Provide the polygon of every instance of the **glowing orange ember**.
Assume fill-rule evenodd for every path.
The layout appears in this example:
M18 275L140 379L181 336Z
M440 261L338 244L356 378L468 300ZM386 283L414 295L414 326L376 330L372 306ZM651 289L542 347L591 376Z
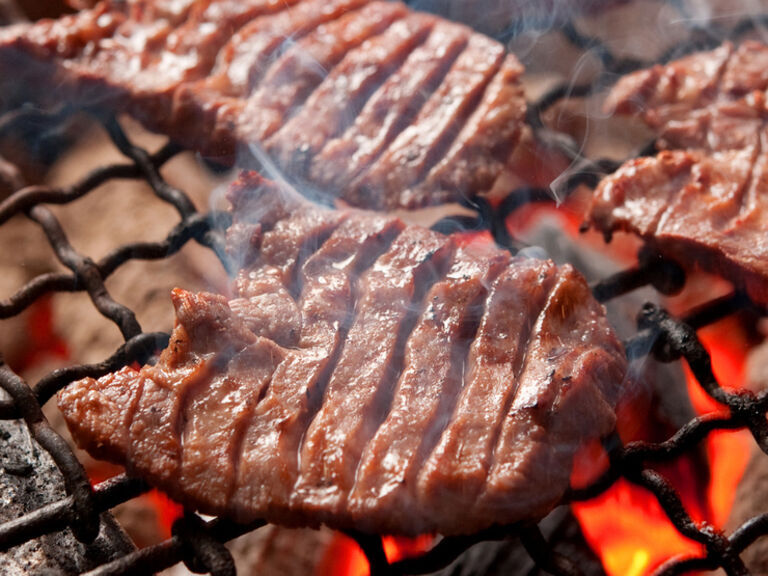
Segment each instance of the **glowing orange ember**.
M493 239L490 232L482 230L480 231L466 231L455 234L454 237L459 246L468 246L472 244L484 244L493 245Z
M70 356L66 342L59 337L54 328L52 301L50 294L42 297L29 307L29 312L26 317L26 329L30 343L25 348L21 357L8 359L13 370L21 372L49 358L66 359Z
M183 515L184 510L182 506L171 499L162 492L154 489L146 494L146 497L150 499L158 513L158 521L161 537L165 539L171 537L171 529L174 522Z
M325 558L317 572L317 576L367 576L370 572L367 559L355 541L341 534L337 534L325 555ZM433 536L426 535L413 538L386 536L382 539L384 551L389 562L395 562L402 559L420 555L431 547L434 540Z

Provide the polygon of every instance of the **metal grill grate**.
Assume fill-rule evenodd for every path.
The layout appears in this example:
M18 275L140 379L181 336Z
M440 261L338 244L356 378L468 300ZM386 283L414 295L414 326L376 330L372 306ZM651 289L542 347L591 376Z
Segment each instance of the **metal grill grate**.
M222 233L230 222L227 213L200 214L185 193L166 183L158 170L181 150L170 143L152 155L131 143L113 117L100 117L117 149L131 162L107 166L90 173L68 188L33 186L20 189L0 204L0 225L22 213L42 228L57 258L70 272L39 275L0 305L0 319L17 315L49 292L86 292L97 310L120 329L126 343L104 362L55 370L31 386L4 365L0 366L0 385L12 399L0 402L0 419L24 419L33 437L49 452L64 476L68 497L0 526L0 552L30 539L69 527L80 541L89 542L98 534L101 513L148 490L145 482L122 475L92 487L74 453L46 421L40 407L68 383L84 377L98 377L133 362L144 363L168 343L168 333L144 333L131 310L112 299L104 281L128 261L165 259L193 240L213 250L227 269ZM673 487L649 465L672 460L691 450L714 430L748 429L761 449L768 454L768 394L730 393L721 388L712 371L711 359L697 338L696 330L737 311L751 308L765 316L744 294L737 293L700 307L678 319L650 304L638 314L638 333L625 343L630 361L641 360L648 352L665 363L685 359L703 390L729 410L693 419L665 442L657 444L638 442L623 445L616 435L604 441L611 466L592 486L569 492L567 501L585 501L602 494L621 477L652 492L680 534L704 545L707 554L703 558L675 560L660 568L659 574L678 574L691 570L723 569L732 576L748 573L738 554L768 531L768 514L752 518L727 537L710 526L694 523ZM96 262L74 250L59 222L45 204L67 204L95 190L100 185L114 179L144 179L158 198L174 207L181 219L162 242L126 244ZM205 522L191 512L175 522L171 540L129 554L88 573L92 575L145 574L183 561L193 571L224 575L235 573L233 561L223 542L261 526L261 522L243 527L221 518ZM616 58L601 40L584 35L570 22L561 30L576 49L588 49L602 61L603 74L588 86L557 85L530 105L529 121L537 137L573 161L563 179L567 192L583 184L593 188L602 176L620 165L612 160L586 158L579 153L580 147L565 135L546 130L541 120L542 113L563 98L588 95L611 84L619 75L649 64L638 60ZM373 575L426 574L446 566L476 542L517 537L540 568L556 575L577 575L580 569L565 558L553 555L537 525L528 523L502 527L465 537L444 538L423 556L388 564L380 537L350 533L368 557ZM488 228L498 243L514 252L525 245L508 234L506 218L526 203L552 201L549 189L514 190L498 207L479 199L467 205L476 215L444 218L435 225L435 229ZM637 267L619 273L592 286L597 299L605 302L646 284L663 293L673 292L685 283L684 273L675 264L643 252ZM697 50L715 46L726 36L738 37L766 22L751 17L727 32L693 26L691 37L661 56L663 62ZM60 122L71 110L48 112L24 107L0 117L0 136L10 133L29 121Z

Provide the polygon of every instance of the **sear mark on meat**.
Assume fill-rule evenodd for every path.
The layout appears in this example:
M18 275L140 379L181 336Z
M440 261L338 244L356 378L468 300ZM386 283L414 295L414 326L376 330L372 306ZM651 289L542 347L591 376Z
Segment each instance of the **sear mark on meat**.
M275 510L284 515L291 514L290 499L298 471L300 442L338 363L358 302L355 278L372 263L402 229L400 221L376 216L361 219L348 219L307 262L303 270L304 288L299 305L302 316L302 328L298 346L300 353L295 353L275 371L269 391L257 407L249 423L240 454L238 486L231 503L233 514L245 514L256 500L266 509Z
M444 264L453 249L450 239L425 229L413 228L400 236L390 250L359 278L360 301L341 356L332 376L320 410L308 429L301 451L301 475L296 486L296 498L303 507L316 514L339 515L344 509L347 496L353 486L360 457L365 446L380 424L384 407L389 405L397 375L402 371L404 350L421 307L426 288L442 275Z
M272 66L263 81L248 99L246 114L253 129L252 137L262 141L273 135L287 119L293 117L316 87L323 81L327 74L347 53L369 38L380 34L396 20L406 15L407 11L403 5L395 3L371 3L356 11L349 13L326 25L320 26L287 50L285 56Z
M419 14L413 14L396 22L381 34L365 42L360 50L349 53L328 75L308 99L306 106L280 128L265 144L268 152L291 174L304 178L309 168L311 158L318 154L325 144L344 130L357 115L364 104L390 74L400 66L407 56L427 36L435 18Z
M452 415L455 402L464 380L464 367L470 341L475 337L488 287L500 271L508 265L509 256L488 245L460 248L456 253L446 276L428 291L424 300L424 308L407 341L403 368L388 414L365 449L350 498L350 512L361 526L388 525L387 510L408 508L415 500L416 478L425 459L433 450ZM411 528L418 532L427 531L428 527L417 527L415 520Z
M385 151L395 137L407 127L442 80L455 59L466 45L470 33L464 27L438 21L423 44L413 50L400 68L388 78L378 91L368 100L353 124L343 134L327 143L321 152L312 161L310 179L327 189L347 189L352 180L356 178ZM354 191L348 190L346 199L357 206L367 202L365 198L353 197ZM375 198L371 201L384 205L389 201L385 198ZM340 163L347 163L347 168L341 172L337 167Z
M272 522L411 535L424 532L467 534L495 525L539 518L558 503L568 486L573 455L584 442L607 435L615 425L614 410L627 369L623 351L582 277L570 267L512 257L483 238L469 240L404 224L396 218L352 210L336 212L310 205L290 190L245 172L229 191L234 213L227 246L245 263L234 281L233 298L175 289L172 298L178 318L169 345L156 364L73 383L59 394L59 405L78 443L96 456L117 462L191 507L243 521L264 518ZM263 307L278 320L255 322Z
M766 90L768 86L768 46L755 42L746 42L738 48L726 44L712 51L698 53L666 65L628 75L619 82L608 98L608 107L622 114L636 113L659 134L658 145L663 149L657 156L631 160L603 181L595 192L589 214L589 222L608 236L617 229L638 234L662 253L688 266L695 263L730 280L759 304L768 304L768 115L766 111Z
M502 45L461 25L449 23L435 16L412 11L401 3L364 0L207 0L157 5L141 0L103 0L97 7L55 20L14 26L0 30L0 84L5 92L25 90L24 98L46 106L64 99L85 107L130 114L149 128L220 162L233 162L237 154L255 147L266 152L290 180L351 204L373 208L415 208L488 193L517 143L525 117L525 99L519 82L522 66Z

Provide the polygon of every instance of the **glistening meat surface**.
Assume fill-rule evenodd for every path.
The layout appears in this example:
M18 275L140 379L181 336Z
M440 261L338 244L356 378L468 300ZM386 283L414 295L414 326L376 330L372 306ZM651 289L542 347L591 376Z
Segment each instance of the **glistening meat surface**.
M523 68L514 56L506 54L501 44L466 27L411 10L401 3L364 0L203 0L156 4L142 0L104 0L96 8L51 21L0 29L0 84L7 95L23 90L23 98L46 105L66 100L81 106L131 114L152 130L162 132L184 145L223 162L234 162L237 154L253 145L266 152L289 178L363 208L412 208L469 198L490 190L516 145L525 116L525 100L519 80Z
M60 393L59 405L77 442L95 456L112 460L202 512L225 515L244 522L261 517L273 522L411 535L420 533L467 534L496 525L540 518L559 502L568 486L574 454L586 441L607 435L615 426L614 409L627 371L624 353L582 277L570 267L512 257L483 237L447 236L372 212L323 210L253 173L246 173L230 189L234 221L228 233L228 253L241 266L232 286L233 298L176 289L172 296L178 319L169 344L155 365L75 382Z
M629 75L619 82L608 98L608 108L623 114L637 114L658 133L659 146L664 149L657 156L632 160L602 182L595 193L589 216L591 224L607 234L617 230L629 231L639 235L660 251L688 266L694 263L724 276L759 304L768 304L768 109L765 102L768 85L768 46L754 42L747 42L736 49L728 43L713 51L698 53L674 62Z

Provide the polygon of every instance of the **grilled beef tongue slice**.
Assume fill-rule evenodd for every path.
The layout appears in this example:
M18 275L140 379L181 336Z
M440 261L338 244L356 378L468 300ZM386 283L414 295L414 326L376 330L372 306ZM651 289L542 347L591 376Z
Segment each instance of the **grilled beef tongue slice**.
M766 122L766 90L768 86L768 46L755 42L746 42L737 48L728 43L712 51L697 53L663 66L659 65L624 77L607 98L607 108L620 114L636 114L657 133L660 152L655 156L631 160L603 181L595 192L588 217L591 225L609 235L618 229L639 235L657 250L689 267L694 264L727 278L759 304L768 305L768 126Z
M624 352L583 278L569 266L511 256L483 236L443 235L385 215L355 210L334 211L312 205L290 189L244 172L228 192L234 215L227 239L228 252L239 265L230 297L175 289L171 297L178 317L168 346L156 364L74 382L59 394L59 405L78 443L96 456L117 462L191 507L243 521L264 518L272 522L409 535L427 532L466 534L496 525L540 518L557 504L568 487L574 453L586 442L611 433L626 370Z
M286 176L332 198L340 197L349 204L371 208L413 208L461 200L489 192L517 144L525 116L525 99L519 80L523 66L501 44L462 25L411 10L402 3L364 0L208 0L197 2L161 2L105 0L92 9L50 20L0 29L0 89L15 94L22 88L26 99L40 105L54 105L64 100L84 107L132 115L149 128L220 162L233 162L243 150L247 162L252 149L267 153Z

